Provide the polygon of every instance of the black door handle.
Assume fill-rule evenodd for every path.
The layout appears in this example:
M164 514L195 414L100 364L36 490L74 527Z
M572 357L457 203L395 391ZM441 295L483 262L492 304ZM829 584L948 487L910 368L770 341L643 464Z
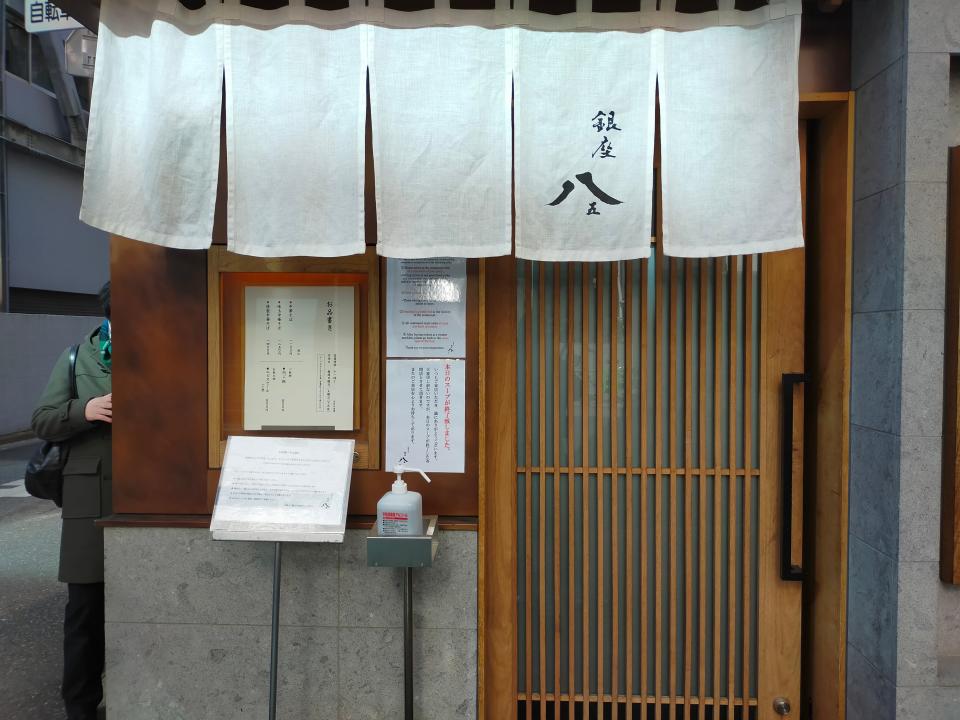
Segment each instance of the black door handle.
M794 425L794 387L806 382L806 375L797 373L784 373L782 377L782 411L781 464L781 564L780 571L781 579L785 581L803 581L803 568L792 563L793 513L793 454L792 450Z

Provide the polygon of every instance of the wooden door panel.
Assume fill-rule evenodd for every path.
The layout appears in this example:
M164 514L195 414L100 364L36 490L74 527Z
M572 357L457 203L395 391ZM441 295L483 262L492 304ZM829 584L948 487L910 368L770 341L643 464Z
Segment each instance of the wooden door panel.
M789 341L789 321L773 331L763 346L761 332L786 303L801 298L798 327L802 328L802 288L778 278L783 271L802 281L802 251L772 263L774 280L766 280L766 258L724 258L698 261L663 258L617 264L518 264L517 331L517 434L514 496L517 523L510 532L484 541L497 546L503 536L513 546L515 575L503 590L515 598L516 685L519 717L577 716L594 708L612 718L614 705L623 707L627 717L642 717L647 708L668 717L763 718L761 670L768 582L763 570L771 547L764 544L774 520L762 516L768 506L777 507L778 467L766 434L779 426L779 388L764 384L783 367L797 373L782 345L795 343L802 361L802 335ZM786 675L798 676L798 654ZM766 298L774 287L780 292L773 302ZM790 695L792 686L770 691Z
M481 716L487 718L595 718L722 720L773 720L776 697L800 707L801 585L780 579L781 526L780 447L782 374L803 372L805 251L698 260L663 257L659 244L650 260L615 263L535 263L498 259L496 283L488 277L486 313L516 338L516 354L483 364L496 380L482 396L501 411L512 401L512 423L487 424L485 486L491 489L482 524L485 579L483 583ZM801 564L802 435L795 435L795 509L793 557ZM502 282L516 281L515 297L507 297Z

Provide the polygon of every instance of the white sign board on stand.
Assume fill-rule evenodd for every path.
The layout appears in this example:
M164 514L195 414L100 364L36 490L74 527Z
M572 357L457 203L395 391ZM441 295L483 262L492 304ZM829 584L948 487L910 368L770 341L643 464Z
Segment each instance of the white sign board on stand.
M230 436L228 440L210 529L214 540L233 540L309 542L343 542L353 461L354 440L344 440L242 436Z

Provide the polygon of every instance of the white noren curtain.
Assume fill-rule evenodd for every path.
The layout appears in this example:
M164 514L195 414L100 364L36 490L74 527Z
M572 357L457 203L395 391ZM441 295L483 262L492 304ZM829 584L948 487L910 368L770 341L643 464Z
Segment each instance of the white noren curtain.
M664 33L664 54L660 82L664 252L673 256L707 257L790 249L803 245L798 130L798 79L799 17L789 17L751 28L712 28L690 33Z
M334 31L303 25L291 25L267 30L239 25L227 27L227 80L228 248L237 253L261 256L336 256L364 252L364 170L366 99L366 28L357 26Z
M562 32L503 26L511 18L535 28L539 21L526 0L460 15L444 0L439 18L473 18L479 25L398 28L356 23L369 12L385 22L417 24L422 16L392 10L381 0L326 13L294 0L282 12L254 8L237 0L207 3L194 12L177 0L102 0L97 66L90 118L81 220L109 232L173 248L206 249L211 242L219 176L227 178L227 246L238 253L262 256L330 256L361 253L366 246L365 179L374 179L377 250L382 255L402 258L506 255L545 261L609 261L648 256L654 200L654 111L659 93L663 252L670 256L709 257L790 249L803 245L798 128L799 1L773 0L753 11L738 11L733 0L721 0L716 11L701 14L676 12L676 3L642 0L638 13L589 13L585 8L556 18ZM221 105L225 102L226 169L220 169ZM373 168L365 167L368 86ZM611 23L630 27L631 32L597 30ZM657 28L642 27L642 18L664 20Z
M656 75L655 52L660 33L549 33L521 30L515 88L516 256L530 259L583 261L614 260L648 257L650 250L653 180Z
M370 86L377 213L378 251L385 256L409 258L440 256L480 257L507 254L511 251L511 141L510 90L514 51L514 31L461 28L391 29L374 27L372 35Z
M84 189L80 217L85 223L112 233L175 248L205 248L210 245L218 179L223 67L221 42L223 27L215 24L182 27L170 19L158 19L149 11L115 0L103 0L98 41L97 62L85 162Z

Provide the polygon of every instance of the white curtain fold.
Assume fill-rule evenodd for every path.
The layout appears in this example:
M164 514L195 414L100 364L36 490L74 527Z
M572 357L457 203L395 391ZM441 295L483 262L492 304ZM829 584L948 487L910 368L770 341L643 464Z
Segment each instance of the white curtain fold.
M229 250L242 254L262 256L336 256L364 252L364 193L366 90L366 26L332 31L299 24L266 30L239 25L226 27L228 206L227 234Z
M507 254L511 251L511 138L510 89L513 66L515 32L469 28L438 28L403 30L373 28L371 32L370 87L377 216L378 253L392 257L411 258L439 256L477 257Z
M515 144L516 256L528 259L586 261L616 260L649 257L652 215L656 71L655 54L659 40L659 33L549 33L520 30L514 100Z
M752 28L714 28L691 33L664 33L663 61L660 76L661 152L664 252L672 256L707 257L775 251L803 245L798 134L798 81L799 17L789 17Z
M156 18L152 10L114 0L103 0L98 38L98 55L85 160L84 191L79 218L86 223L109 232L170 247L191 249L208 247L211 242L219 163L223 65L221 41L223 28L216 24L182 27L171 21Z

